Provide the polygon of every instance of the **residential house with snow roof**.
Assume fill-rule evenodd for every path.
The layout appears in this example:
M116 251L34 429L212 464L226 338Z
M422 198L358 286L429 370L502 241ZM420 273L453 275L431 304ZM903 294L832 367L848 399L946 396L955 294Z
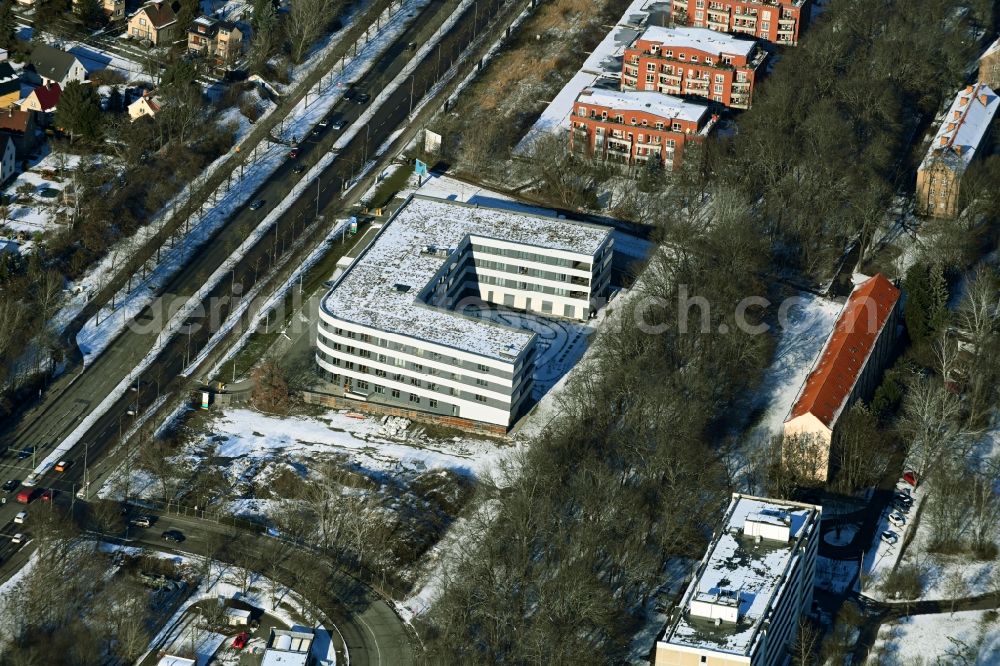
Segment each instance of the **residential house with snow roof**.
M127 106L127 111L132 122L144 117L152 118L158 113L162 107L162 103L161 98L152 91L147 91L134 101Z
M125 0L100 0L100 4L103 12L111 21L120 21L125 17L126 4ZM72 0L72 7L74 12L81 12L80 6L81 0Z
M412 195L381 228L368 246L335 282L320 306L316 361L329 387L309 400L504 434L530 403L538 335L529 327L538 316L584 321L594 314L609 290L613 241L609 228L527 213Z
M36 87L20 103L20 110L35 114L37 123L42 126L47 126L51 124L52 116L56 109L61 95L62 89L58 83L48 83Z
M1000 38L999 38L991 44L982 55L979 62L979 72L978 81L994 90L1000 89Z
M82 82L87 79L87 71L83 64L74 54L43 44L39 44L34 47L28 60L30 67L41 84L58 83L63 89L71 81Z
M708 134L716 119L705 105L688 102L673 96L653 91L623 91L598 88L586 88L576 98L569 136L571 149L583 150L591 158L631 165L656 160L670 170L680 165L686 144L701 141Z
M917 209L919 213L937 218L953 218L959 213L959 196L961 180L969 165L978 153L981 146L986 146L992 122L1000 105L1000 99L991 87L981 82L967 87L958 93L942 123L917 171Z
M177 15L170 3L163 0L154 0L147 3L129 17L127 25L127 34L134 39L141 40L147 40L154 45L163 45L168 46L175 40L181 36Z
M19 102L21 93L21 85L20 78L7 61L2 61L0 64L0 109L6 108Z
M784 423L783 464L795 466L802 475L819 482L825 482L829 476L830 450L834 432L839 418L854 402L871 397L890 358L899 317L900 290L881 274L876 274L855 287L842 310L822 351L800 390Z
M194 21L187 33L187 47L189 52L198 54L212 59L219 64L227 64L233 62L242 53L244 34L235 23L220 20L205 16L199 16Z
M672 95L691 95L705 98L728 107L746 109L750 107L757 74L766 59L766 51L753 39L716 32L706 28L649 26L624 52L621 83L622 90L650 90Z
M721 527L715 534L704 557L696 566L692 579L679 603L670 612L666 630L655 646L654 666L737 666L779 666L788 662L788 651L795 641L800 615L809 612L812 601L822 508L816 505L733 494Z

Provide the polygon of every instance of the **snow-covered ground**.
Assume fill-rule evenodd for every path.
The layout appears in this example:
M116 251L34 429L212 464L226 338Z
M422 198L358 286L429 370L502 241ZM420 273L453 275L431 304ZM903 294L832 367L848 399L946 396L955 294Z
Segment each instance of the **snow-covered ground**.
M617 89L621 70L621 58L625 48L639 35L640 31L636 26L645 22L651 10L662 4L659 0L633 0L616 25L611 28L605 37L587 58L579 70L553 99L516 147L515 152L522 153L527 151L538 138L546 134L569 129L569 118L576 98L583 89L602 82Z
M402 420L373 417L345 411L331 411L315 417L276 417L245 409L237 409L223 412L211 422L214 448L212 455L223 458L293 459L308 460L311 454L345 454L354 464L371 472L395 473L401 470L422 471L438 469L449 469L465 475L477 476L492 468L511 448L495 441L468 436L457 436L447 439L414 436L414 431L400 428Z
M47 147L43 158L20 174L3 189L4 194L13 200L7 209L6 217L0 221L0 228L7 228L15 232L23 232L30 236L50 230L57 224L56 217L59 213L67 214L69 210L62 198L63 191L67 185L72 183L72 173L79 166L80 158L76 155L50 152ZM33 188L30 194L26 194L23 202L19 190L27 190L28 185Z
M878 664L907 664L913 666L935 666L939 664L963 664L967 666L992 666L1000 662L1000 622L996 618L996 614L988 611L960 611L953 614L947 613L910 616L891 624L886 624L881 627L877 641L866 663L874 666Z
M207 575L189 598L182 604L150 643L150 650L178 651L189 650L193 643L199 666L208 663L228 637L212 632L196 629L195 625L201 620L198 612L188 612L196 603L223 599L237 600L261 609L288 628L300 627L305 618L315 617L317 611L309 607L306 601L294 591L255 572L250 575L250 588L244 593L237 581L242 578L230 565L212 561ZM319 666L333 666L336 662L335 647L329 632L337 632L336 626L320 624L315 629L315 637L312 647L312 655ZM172 554L151 550L150 554L176 560L183 566L198 567L203 558L195 556L180 558ZM136 555L137 549L102 543L102 549L107 551L120 550ZM144 656L135 663L142 663Z

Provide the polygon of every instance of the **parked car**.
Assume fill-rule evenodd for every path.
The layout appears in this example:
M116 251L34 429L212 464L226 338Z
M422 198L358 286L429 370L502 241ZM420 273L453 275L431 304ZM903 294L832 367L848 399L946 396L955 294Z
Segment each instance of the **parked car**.
M902 527L905 525L906 521L905 517L898 512L894 511L889 514L888 519L889 523L898 527Z
M243 631L236 635L233 641L232 646L233 650L241 650L247 645L250 636L249 632Z
M918 479L916 473L910 470L904 472L902 476L902 481L908 485L914 488L918 485Z
M297 164L292 170L294 174L299 174L303 173L306 169L306 167L305 166L301 164Z
M319 120L318 126L324 128L328 126L330 122L328 118L323 118L320 122Z
M911 505L895 502L893 502L891 506L894 511L899 513L905 516L910 512Z
M263 207L266 203L264 199L259 199L252 202L249 206L249 210L257 210Z
M3 484L2 489L4 492L9 493L13 492L20 484L20 481L15 479L11 479Z
M315 126L311 132L312 137L313 136L318 136L322 134L323 128L324 127L318 126L316 128Z
M185 540L184 534L178 530L173 529L165 531L161 534L161 538L166 541L175 543L179 543Z
M345 125L344 121L338 120L332 124L332 128L334 131L338 131L342 130Z
M129 522L133 526L143 528L147 528L152 525L152 521L150 517L146 516L138 516Z
M16 514L13 520L14 523L20 524L24 524L26 520L28 515L26 511L21 511Z
M880 537L882 541L891 545L896 544L898 540L898 535L894 532L890 530L886 530L881 533Z
M72 464L72 460L61 460L54 467L55 471L61 473L66 471Z
M343 99L350 101L355 99L358 93L354 88L348 88L343 95Z
M894 495L894 501L897 501L909 504L913 504L913 499L911 495L907 493L897 491Z
M27 539L27 535L23 533L16 533L11 539L11 543L16 544L23 544Z

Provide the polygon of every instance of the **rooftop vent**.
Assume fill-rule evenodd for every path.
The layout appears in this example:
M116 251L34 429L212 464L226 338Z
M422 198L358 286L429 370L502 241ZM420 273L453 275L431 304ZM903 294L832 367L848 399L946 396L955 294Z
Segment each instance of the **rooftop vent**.
M394 290L400 293L405 293L410 292L411 286L405 284L397 283L393 285Z
M765 508L760 511L747 514L744 523L743 531L745 536L753 538L758 542L762 539L787 543L791 536L791 521L788 512L778 509Z
M720 588L707 592L697 592L690 602L689 610L690 616L712 621L718 626L724 622L734 624L738 622L739 614L739 605L740 595L738 590Z

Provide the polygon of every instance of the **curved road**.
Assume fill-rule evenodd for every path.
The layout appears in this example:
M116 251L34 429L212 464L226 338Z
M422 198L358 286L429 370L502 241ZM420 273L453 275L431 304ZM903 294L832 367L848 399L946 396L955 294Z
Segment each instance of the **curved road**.
M317 590L307 586L313 580L303 582L298 572L313 570L324 561L314 553L289 543L247 533L234 533L234 528L211 521L187 516L159 515L153 526L146 529L130 528L131 538L123 543L146 546L180 554L189 553L237 564L245 559L248 552L264 561L280 559L279 576L272 569L266 572L268 576L275 577L318 606L335 625L344 639L352 665L369 664L376 666L405 666L416 663L411 635L391 605L370 588L340 569L331 567L325 589ZM174 545L162 540L159 534L168 529L179 529L187 538L180 544ZM156 516L155 513L143 511L144 515Z

